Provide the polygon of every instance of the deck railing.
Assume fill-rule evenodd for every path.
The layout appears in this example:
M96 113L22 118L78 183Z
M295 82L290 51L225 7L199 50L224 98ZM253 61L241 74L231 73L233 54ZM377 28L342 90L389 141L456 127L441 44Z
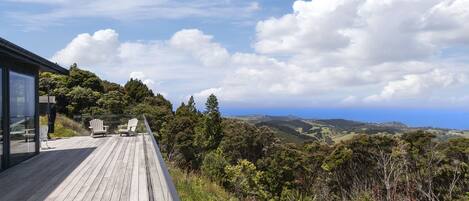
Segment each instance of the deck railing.
M163 158L156 140L145 116L143 115L144 124L147 131L144 135L143 145L144 149L147 172L147 179L150 197L150 201L179 201L179 197L173 182Z

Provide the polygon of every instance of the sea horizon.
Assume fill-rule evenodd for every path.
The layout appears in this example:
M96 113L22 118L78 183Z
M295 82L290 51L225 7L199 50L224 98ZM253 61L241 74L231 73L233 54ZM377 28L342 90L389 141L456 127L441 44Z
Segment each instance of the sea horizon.
M224 116L239 116L258 115L281 116L294 116L306 119L343 119L364 122L374 123L397 122L403 123L410 127L427 127L462 130L469 130L469 122L464 120L469 120L469 111L463 111L455 109L431 109L427 108L421 109L399 108L400 109L392 108L222 108L221 110Z

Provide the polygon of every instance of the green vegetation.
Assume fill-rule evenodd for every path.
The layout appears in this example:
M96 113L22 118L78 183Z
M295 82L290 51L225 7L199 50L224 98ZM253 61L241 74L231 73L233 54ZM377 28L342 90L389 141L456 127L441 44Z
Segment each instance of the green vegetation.
M456 135L441 137L439 129L427 129L423 131L416 129L410 129L398 123L372 124L342 120L300 120L293 118L282 119L269 117L269 121L243 120L222 118L217 97L211 94L206 101L204 112L198 110L192 97L173 111L172 104L161 95L155 94L139 80L130 80L124 87L100 79L92 73L78 69L76 65L72 67L70 77L42 73L40 83L42 94L48 83L57 99L57 109L69 117L80 115L126 114L137 115L145 114L158 141L164 158L171 164L170 168L180 194L183 200L231 200L233 195L240 200L280 201L343 200L467 200L469 189L469 139ZM285 133L295 133L297 137L307 134L311 138L299 143L289 143L278 138L276 132L280 130Z
M178 193L182 201L237 201L237 199L229 193L221 186L211 181L207 178L197 173L188 173L174 166L170 166L170 173L175 184Z
M55 124L55 128L54 133L51 133L51 137L53 138L70 137L84 135L88 135L89 132L79 123L78 123L67 117L59 114L56 118ZM47 125L47 116L41 116L40 119L40 124L43 125Z

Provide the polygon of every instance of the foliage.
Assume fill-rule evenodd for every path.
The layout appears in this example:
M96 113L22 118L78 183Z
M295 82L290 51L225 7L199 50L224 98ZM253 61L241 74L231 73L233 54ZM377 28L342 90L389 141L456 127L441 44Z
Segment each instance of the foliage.
M128 97L124 96L126 95L119 91L109 91L109 92L103 95L102 96L97 102L98 105L102 108L108 111L112 114L121 114L123 113L125 108L128 104Z
M144 101L135 105L130 109L130 113L134 115L138 115L145 114L146 117L149 123L151 128L156 134L161 133L159 132L162 128L164 123L169 122L173 118L173 114L172 107L164 97L160 95L153 97L148 97L144 99ZM158 136L158 139L161 139L161 136Z
M259 192L258 188L259 184L258 185L259 181L262 176L262 172L258 171L257 170L256 166L252 163L244 159L239 161L236 165L230 165L225 167L226 176L227 178L227 182L228 186L232 189L237 196L243 198L253 197L257 196Z
M235 197L229 193L221 186L211 181L203 175L191 172L186 172L182 170L175 166L170 166L169 170L176 187L179 196L182 201L238 201Z
M72 88L70 92L67 94L68 100L69 98L69 103L66 108L69 111L73 114L87 113L92 115L93 110L89 109L96 105L97 101L101 98L101 94L89 88L84 88L80 86L75 86L77 87Z
M239 159L246 159L254 163L256 163L258 159L262 158L269 146L273 143L274 139L273 134L271 130L265 127L258 127L242 122L238 120L225 120L223 123L223 130L224 136L221 142L219 147L230 157L229 159L231 163L235 162Z
M211 152L206 155L203 161L201 168L202 173L208 177L213 181L218 181L225 184L226 180L225 167L229 165L228 161L226 159L222 150L221 149L217 149L217 150Z
M215 95L211 94L208 98L206 104L206 109L204 113L204 119L202 139L200 144L202 145L205 150L212 150L216 149L221 141L223 136L221 123L222 123L221 113L219 111L218 101Z
M153 92L140 80L136 79L130 79L124 86L124 90L125 90L127 94L131 99L134 103L138 103L142 102L145 98L154 96Z
M104 87L103 87L101 79L93 73L90 72L85 70L79 69L77 66L77 64L73 64L70 69L69 71L69 75L67 85L70 89L71 88L78 86L85 88L88 88L94 91L99 92L104 92Z

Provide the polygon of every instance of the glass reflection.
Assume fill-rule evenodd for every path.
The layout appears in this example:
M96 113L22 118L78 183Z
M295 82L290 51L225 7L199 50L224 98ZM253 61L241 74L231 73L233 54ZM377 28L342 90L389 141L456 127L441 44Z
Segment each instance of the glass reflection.
M14 165L17 164L33 155L35 151L35 102L35 84L34 77L10 71L10 165Z

